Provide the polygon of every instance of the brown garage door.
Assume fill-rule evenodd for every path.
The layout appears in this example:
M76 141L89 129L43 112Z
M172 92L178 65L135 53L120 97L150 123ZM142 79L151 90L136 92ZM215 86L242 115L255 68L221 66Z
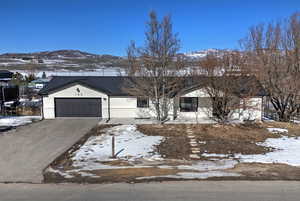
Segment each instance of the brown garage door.
M101 104L101 98L55 98L55 116L58 117L102 117Z

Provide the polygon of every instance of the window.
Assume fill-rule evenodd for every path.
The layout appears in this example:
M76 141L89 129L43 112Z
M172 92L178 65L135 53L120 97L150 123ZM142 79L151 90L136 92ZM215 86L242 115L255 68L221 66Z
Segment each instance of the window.
M140 108L148 108L149 106L149 99L146 97L137 97L137 107Z
M180 111L183 112L196 112L198 108L198 98L196 97L181 97L180 100Z

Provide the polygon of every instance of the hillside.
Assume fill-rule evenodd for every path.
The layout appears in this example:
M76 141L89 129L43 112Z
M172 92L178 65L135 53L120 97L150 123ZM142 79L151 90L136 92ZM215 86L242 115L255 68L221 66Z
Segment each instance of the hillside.
M125 67L127 64L126 58L112 55L106 54L99 55L81 51L77 50L58 50L54 51L48 51L29 53L7 53L0 55L0 68L14 71L18 70L22 70L49 71L88 71L108 69ZM206 55L211 54L217 54L219 55L228 50L210 49L186 53L181 53L178 55L184 56L191 65L199 60L203 59Z
M121 57L110 55L101 55L93 54L77 50L58 50L56 51L48 51L29 53L7 53L0 55L0 68L4 69L13 70L70 70L74 71L83 70L90 70L109 67L122 67L126 64L126 60Z

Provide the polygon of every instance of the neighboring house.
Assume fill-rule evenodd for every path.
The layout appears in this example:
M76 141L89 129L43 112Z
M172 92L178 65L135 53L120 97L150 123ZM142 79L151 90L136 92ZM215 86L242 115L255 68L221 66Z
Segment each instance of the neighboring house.
M12 79L13 75L13 73L7 70L0 70L0 86L6 86L8 85L8 81L9 83Z
M0 111L5 104L5 102L15 103L19 98L19 90L18 86L15 86L10 83L11 79L12 81L13 73L7 70L0 70Z
M37 79L30 82L28 85L30 88L33 88L38 90L41 89L50 82L51 79L46 78L44 79L40 78L42 79Z
M155 116L153 105L148 98L136 97L130 95L123 90L124 83L130 78L117 76L112 77L84 76L56 76L38 93L43 97L43 117L46 119L52 119L58 117L95 117L108 119L113 118L150 118ZM183 118L195 118L195 116L202 118L207 118L209 114L205 111L210 107L207 102L209 97L201 85L201 79L206 79L200 77L197 84L193 83L188 84L171 98L172 105L169 112L170 119ZM236 118L243 119L247 117L251 112L251 118L257 120L261 120L262 116L262 102L265 91L261 88L255 95L249 98L254 106L251 110L245 109L242 114L237 112ZM245 92L247 80L254 78L252 77L243 77L240 84L241 90Z

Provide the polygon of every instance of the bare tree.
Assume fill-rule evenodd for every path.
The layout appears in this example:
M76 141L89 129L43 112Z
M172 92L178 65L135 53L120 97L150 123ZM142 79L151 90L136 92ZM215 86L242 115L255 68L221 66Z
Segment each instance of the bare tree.
M209 101L204 99L199 101L204 101L209 102L205 108L204 112L206 112L207 116L220 123L224 123L229 121L234 118L240 118L244 111L259 109L257 105L253 104L251 98L257 93L260 88L259 84L253 76L249 76L244 70L243 67L244 57L238 51L227 51L229 52L224 52L220 55L209 54L202 60L200 62L198 67L202 70L197 70L192 76L197 80L201 75L201 87L208 96ZM250 119L249 114L247 118ZM200 76L198 72L201 72Z
M266 89L269 95L270 101L274 108L280 121L289 121L296 113L299 107L300 83L299 76L300 78L300 13L295 13L289 18L285 20L267 24L262 24L251 27L247 36L241 40L241 45L246 54L248 59L245 63L248 69L260 79L260 81Z
M127 50L127 54L129 63L126 73L130 78L128 83L124 88L125 91L134 96L148 97L153 105L157 121L162 122L168 118L168 114L172 105L169 98L178 90L182 77L179 76L182 64L182 59L176 55L180 47L180 42L177 35L172 32L172 24L170 16L165 16L160 23L158 19L156 13L153 11L149 13L150 19L147 23L147 29L145 33L145 43L143 47L136 47L135 42L132 41Z

